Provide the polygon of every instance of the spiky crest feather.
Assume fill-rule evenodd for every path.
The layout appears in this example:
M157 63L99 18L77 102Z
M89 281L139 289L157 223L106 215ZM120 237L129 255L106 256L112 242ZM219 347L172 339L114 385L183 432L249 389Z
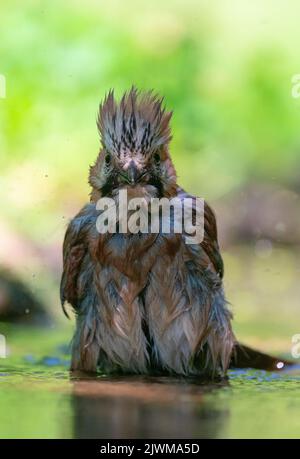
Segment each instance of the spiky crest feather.
M152 91L140 92L133 86L129 92L125 92L119 103L115 99L113 90L111 89L100 106L97 123L103 146L109 153L116 155L120 158L125 157L130 154L147 156L157 149L171 140L171 134L169 122L173 112L167 112L163 106L163 99Z

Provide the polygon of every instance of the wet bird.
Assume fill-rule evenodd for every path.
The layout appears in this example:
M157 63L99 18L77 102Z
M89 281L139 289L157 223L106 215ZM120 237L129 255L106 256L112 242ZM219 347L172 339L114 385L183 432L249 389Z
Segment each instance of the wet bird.
M63 272L61 282L61 301L65 312L65 302L71 304L76 314L76 328L72 344L71 370L117 372L147 374L169 374L212 378L225 376L230 365L237 366L276 369L278 360L237 344L231 325L232 316L225 298L223 284L223 263L218 244L216 220L211 208L205 201L204 208L204 235L200 243L187 244L185 234L172 232L166 233L160 229L158 233L126 232L98 233L97 220L101 212L96 205L102 197L111 198L119 206L119 190L127 190L129 198L145 198L147 203L153 198L179 198L180 202L192 197L177 184L176 172L170 155L169 144L171 139L170 120L172 114L164 108L162 99L152 92L141 93L133 88L118 101L111 90L100 106L97 123L101 138L101 149L94 165L90 168L89 181L92 190L90 202L71 220L66 232L63 248Z

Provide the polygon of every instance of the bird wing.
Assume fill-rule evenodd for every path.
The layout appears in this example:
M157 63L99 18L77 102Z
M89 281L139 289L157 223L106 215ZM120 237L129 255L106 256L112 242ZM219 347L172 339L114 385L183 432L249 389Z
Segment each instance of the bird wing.
M60 297L63 310L66 316L68 317L64 304L67 302L71 304L75 310L77 309L80 292L83 288L78 281L78 279L84 259L88 256L87 244L88 242L87 233L92 224L95 224L96 215L95 212L95 205L91 204L88 204L72 219L68 226L65 236L63 246L63 270L60 287Z
M212 209L205 200L204 205L204 236L202 241L200 245L207 257L210 268L218 274L222 280L224 273L224 266L222 258L220 252L218 241L218 235L217 231L216 218L214 213ZM195 199L195 197L189 194L181 188L178 188L177 196L181 199L188 198Z

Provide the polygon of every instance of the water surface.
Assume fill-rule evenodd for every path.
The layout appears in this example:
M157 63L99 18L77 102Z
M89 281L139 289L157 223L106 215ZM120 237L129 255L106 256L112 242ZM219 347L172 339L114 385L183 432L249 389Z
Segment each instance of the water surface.
M285 373L268 373L263 371L243 370L230 371L228 381L214 384L205 384L200 381L161 377L157 378L143 377L109 377L102 374L95 378L69 376L68 368L69 361L68 346L62 341L66 334L65 329L44 330L5 327L10 354L6 359L0 359L0 438L102 438L129 437L149 438L153 437L182 438L300 438L300 371Z

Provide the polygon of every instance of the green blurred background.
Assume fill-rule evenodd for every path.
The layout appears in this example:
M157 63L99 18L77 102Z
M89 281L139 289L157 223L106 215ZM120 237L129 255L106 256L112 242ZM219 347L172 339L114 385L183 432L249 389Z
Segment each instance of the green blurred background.
M68 321L61 312L58 293L61 268L61 246L67 223L88 199L87 169L97 155L99 143L95 120L99 102L111 87L120 95L133 84L142 89L153 88L164 96L167 108L174 110L172 152L181 185L191 192L206 198L216 210L225 269L226 292L235 316L234 329L240 340L269 352L290 355L292 335L299 333L300 263L300 99L292 96L292 77L300 73L300 3L296 0L222 0L206 1L64 0L0 0L0 74L6 78L6 97L0 99L0 331L7 339L7 359L0 359L0 437L39 437L122 436L251 437L299 437L299 380L277 379L275 375L230 374L230 387L202 394L199 387L174 381L89 381L73 381L67 372L69 355L67 344L71 338L74 321ZM27 326L36 322L49 328Z
M6 77L6 98L0 99L0 168L1 172L0 257L1 265L17 275L55 318L55 328L67 326L59 307L58 288L61 266L61 245L67 222L88 199L89 189L87 183L88 168L98 154L99 142L95 120L99 102L111 87L119 95L133 84L142 89L153 88L164 96L167 107L174 110L172 152L181 185L190 191L206 198L216 208L222 249L225 259L227 295L235 315L235 331L241 339L270 351L290 352L292 334L300 333L299 313L300 235L300 154L300 99L292 97L292 77L300 72L299 49L300 33L299 22L300 6L298 1L195 1L95 1L31 1L1 0L0 73ZM72 331L66 327L65 340L69 340Z

